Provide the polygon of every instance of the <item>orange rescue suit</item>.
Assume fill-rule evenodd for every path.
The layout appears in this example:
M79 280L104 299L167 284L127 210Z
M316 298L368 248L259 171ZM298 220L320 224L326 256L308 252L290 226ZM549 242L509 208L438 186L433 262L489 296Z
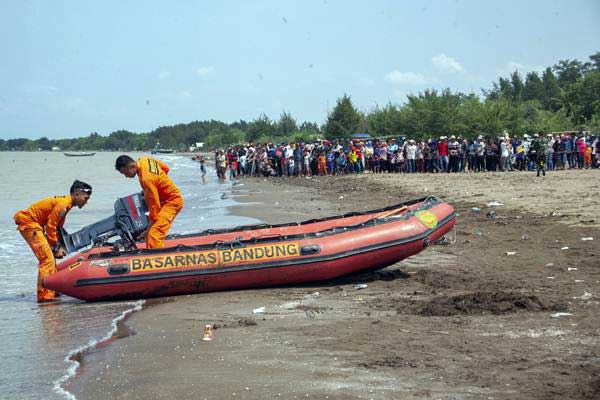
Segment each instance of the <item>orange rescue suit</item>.
M183 199L180 191L168 176L169 169L167 165L160 161L149 157L142 157L137 161L139 182L143 189L145 200L149 209L149 217L151 225L147 234L146 239L147 248L160 248L164 247L164 240L174 219L183 207Z
M65 216L72 207L72 199L70 195L65 196L57 196L44 199L32 205L26 210L19 211L13 216L18 230L30 247L38 260L37 302L49 301L55 298L56 294L54 291L43 288L42 283L44 278L56 272L55 259L51 246L55 246L59 239L59 228L63 226L65 220Z

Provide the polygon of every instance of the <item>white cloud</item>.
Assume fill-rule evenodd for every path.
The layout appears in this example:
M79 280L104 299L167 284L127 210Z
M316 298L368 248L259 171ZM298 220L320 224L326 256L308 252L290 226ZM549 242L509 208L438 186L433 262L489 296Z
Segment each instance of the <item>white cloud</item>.
M427 84L428 80L422 75L418 73L410 72L403 72L396 70L394 70L386 75L386 79L390 82L395 84L412 85L422 85Z
M513 61L509 61L506 65L502 67L497 69L497 73L502 76L507 76L511 74L515 71L519 72L522 77L529 72L533 71L542 72L545 70L545 66L535 65L529 65L523 64Z
M183 90L179 92L179 97L183 99L186 99L192 97L192 93L186 90Z
M464 73L466 72L463 66L457 61L451 57L448 56L443 53L433 56L431 60L435 68L442 72L455 74Z
M206 67L201 67L196 70L196 74L200 77L203 77L208 75L214 71L214 67L210 66L204 66Z
M163 80L171 77L171 73L168 71L163 71L159 73L158 72L157 78L161 80Z

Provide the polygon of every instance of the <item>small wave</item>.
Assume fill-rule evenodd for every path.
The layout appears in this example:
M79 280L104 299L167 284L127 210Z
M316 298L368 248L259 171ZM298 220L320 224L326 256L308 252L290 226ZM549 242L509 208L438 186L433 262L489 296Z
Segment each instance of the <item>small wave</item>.
M65 362L70 363L70 365L65 374L55 382L53 388L54 392L69 400L77 400L75 396L70 392L62 387L63 385L76 374L76 372L80 365L79 359L84 352L98 345L111 339L118 329L118 323L125 319L129 315L134 312L141 310L146 300L140 300L135 302L130 303L133 307L124 311L118 316L112 320L110 331L105 336L98 340L91 338L88 343L75 349L70 351L64 359Z
M3 251L11 251L18 250L20 246L19 246L15 243L0 243L0 250Z

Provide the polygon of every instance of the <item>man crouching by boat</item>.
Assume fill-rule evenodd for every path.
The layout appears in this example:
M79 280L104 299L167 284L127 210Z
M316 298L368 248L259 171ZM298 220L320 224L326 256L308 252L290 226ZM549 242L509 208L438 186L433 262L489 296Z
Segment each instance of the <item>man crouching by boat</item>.
M33 204L28 209L19 211L13 216L18 230L30 247L39 262L38 267L37 299L38 303L53 301L56 296L56 292L42 287L42 279L56 272L55 258L61 258L66 255L66 251L60 244L60 229L63 225L67 214L74 205L81 209L86 204L92 193L92 188L89 184L75 180L70 189L70 195L49 197Z
M137 175L144 193L144 197L148 207L150 224L146 234L146 244L149 249L164 247L164 240L174 219L181 210L183 206L183 199L179 189L168 176L169 169L167 165L160 161L149 157L141 157L137 161L126 155L121 155L116 160L115 167L120 173L129 178L133 178Z

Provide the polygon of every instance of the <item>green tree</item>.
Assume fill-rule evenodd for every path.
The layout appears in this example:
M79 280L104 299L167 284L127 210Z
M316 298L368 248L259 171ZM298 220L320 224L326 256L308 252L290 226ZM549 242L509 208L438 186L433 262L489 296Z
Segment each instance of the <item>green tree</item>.
M343 138L349 138L353 133L357 133L361 126L361 115L354 106L349 96L345 95L338 99L336 105L333 110L329 115L324 129L326 137L330 139Z
M258 138L262 136L273 137L276 129L273 123L267 115L261 114L258 118L252 121L248 126L246 137L247 142L256 142Z
M481 108L483 125L482 126L482 131L489 134L497 135L501 134L504 130L508 130L510 132L520 132L520 122L515 108L508 99L500 99L495 101L487 101L483 103L483 107Z
M449 89L444 89L440 94L435 90L427 90L417 95L407 95L408 101L405 107L407 108L405 128L407 132L419 137L428 137L432 135L438 135L459 134L458 127L455 121L458 109L466 97L465 95L459 92L454 93Z
M390 103L388 103L384 108L377 107L365 117L368 124L368 132L375 136L391 136L399 133L397 129L400 116L400 112L397 106Z
M571 116L575 124L584 124L591 119L593 114L600 111L600 72L594 71L586 74L575 83L567 87L564 92L563 101L567 114Z
M293 132L297 131L298 129L296 121L289 113L284 111L281 115L279 120L277 124L277 134L283 136L289 136Z
M553 66L553 69L556 74L558 83L561 88L564 88L569 85L574 83L583 76L584 73L588 71L590 67L590 63L583 63L577 60L570 60L561 60Z
M457 109L452 131L458 132L465 137L473 137L485 133L485 129L486 125L483 110L484 104L477 96L472 95L465 98L461 103ZM489 102L493 100L485 100Z
M512 101L518 101L521 99L524 86L522 79L518 71L514 71L511 75L511 84L512 88L511 93L511 97Z
M304 134L316 135L320 135L321 134L321 130L318 124L313 122L307 122L305 121L300 125L298 130Z
M46 137L43 137L35 141L36 146L40 149L43 150L47 151L52 149L52 145L50 140Z
M600 51L588 57L590 60L590 70L593 71L600 71Z
M544 88L544 93L542 102L545 109L556 111L560 108L561 96L561 90L558 84L556 77L552 71L552 69L548 67L544 72L542 76L542 81Z
M514 98L513 89L512 85L509 79L504 78L500 77L502 78L499 78L499 92L500 96L499 97L512 100Z
M223 144L227 145L231 145L240 144L244 142L245 137L245 133L239 129L227 127L221 135L221 140Z
M536 100L543 101L544 95L544 84L536 71L527 73L524 87L522 91L522 99L525 101L532 100Z

